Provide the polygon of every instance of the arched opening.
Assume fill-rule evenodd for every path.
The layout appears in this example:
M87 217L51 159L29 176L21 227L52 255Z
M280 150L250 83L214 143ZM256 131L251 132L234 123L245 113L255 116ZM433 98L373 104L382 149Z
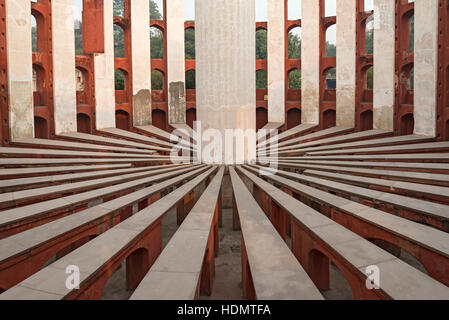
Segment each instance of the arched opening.
M336 68L331 68L325 71L326 87L327 90L336 90L336 80L337 82L336 75Z
M47 120L43 118L36 116L35 115L34 120L35 138L46 139L48 139L49 138L48 133L48 127Z
M336 16L336 0L325 0L325 7L324 14L325 12L325 17L331 17Z
M164 0L150 0L150 19L153 20L163 20L164 6Z
M374 86L373 81L373 74L374 68L372 65L366 72L366 80L365 82L367 91L368 90L373 90Z
M414 52L414 16L413 14L410 18L408 25L409 37L409 52Z
M360 114L360 130L362 131L369 130L373 129L373 112L370 110L366 110Z
M163 90L164 88L164 74L160 71L156 69L151 71L151 82L152 90Z
M414 117L412 113L410 113L403 116L402 117L400 123L400 134L403 135L408 135L413 134L414 130Z
M256 109L256 126L257 130L259 130L265 126L268 122L268 114L267 109L263 108L264 107L260 107Z
M37 22L35 17L33 16L35 15L31 15L31 33L32 37L31 42L32 40L32 52L36 52L38 51L37 44Z
M296 68L296 69L291 70L288 74L289 88L290 89L301 89L301 79L302 81L301 74L301 70Z
M337 51L336 44L336 24L333 24L326 29L325 41L326 53L326 57L336 57L336 49Z
M186 121L188 125L192 128L193 128L193 125L196 120L196 109L192 108L191 108L186 111Z
M45 72L44 68L40 65L36 64L33 64L33 98L34 106L42 106L46 105L46 89Z
M91 129L91 125L90 118L88 115L82 113L78 113L80 114L77 114L77 132L85 133L90 134L92 133Z
M326 299L331 300L338 300L342 299L349 300L353 300L353 292L347 280L343 274L335 264L331 262L329 258L318 250L313 250L309 252L309 257L308 272L311 279Z
M116 24L114 24L114 57L117 58L124 58L125 56L125 36L124 31L122 27Z
M116 69L114 74L115 80L115 96L116 104L127 103L128 101L127 89L128 85L128 77L127 72L121 69Z
M186 86L186 90L192 90L196 89L196 81L195 77L196 75L195 70L187 70L185 74Z
M374 52L374 15L372 15L366 19L365 28L365 53L368 55L372 55Z
M150 258L148 250L144 248L140 248L129 255L114 271L106 283L103 290L101 300L128 300L150 268Z
M1 288L0 289L0 294L1 294L6 291L5 289Z
M162 31L156 27L150 27L150 37L151 55L151 59L163 59L164 57L164 35Z
M166 130L166 115L164 111L159 109L154 109L156 110L152 110L152 125L153 125L158 128L164 130Z
M128 131L130 130L130 118L129 113L123 110L116 110L116 128Z
M256 60L266 60L267 58L267 30L263 29L259 29L257 30L256 31Z
M124 4L124 0L113 0L113 15L119 17L124 17L125 11Z
M89 74L87 70L81 67L77 67L75 70L76 92L77 101L77 105L84 104L89 104L89 98L90 100L89 91Z
M82 17L83 5L83 1L79 1L75 0L74 7L74 15L75 27L74 25L75 33L75 55L83 55L83 44L82 23Z
M297 108L291 108L287 113L287 129L290 129L295 127L301 124L301 110Z
M331 109L327 110L323 113L323 128L325 129L336 126L336 111Z
M292 29L291 29L288 34L288 59L301 59L301 52L302 34L301 27L296 27Z
M267 82L268 80L267 75L267 71L263 70L257 70L256 73L256 89L267 89Z
M288 20L292 21L293 20L298 20L302 18L301 4L301 0L288 0Z
M400 76L400 100L402 104L407 104L412 105L414 102L414 66L413 62L403 66Z
M185 59L188 60L195 60L195 29L193 28L188 28L186 29L185 30Z

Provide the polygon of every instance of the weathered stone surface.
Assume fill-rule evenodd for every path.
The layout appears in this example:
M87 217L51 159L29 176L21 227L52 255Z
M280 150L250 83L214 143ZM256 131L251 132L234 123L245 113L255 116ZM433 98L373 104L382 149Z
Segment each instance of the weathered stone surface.
M32 60L31 31L31 8L30 1L24 0L19 0L15 1L7 1L6 6L6 43L8 67L9 107L10 136L12 141L22 138L30 138L34 137L33 99Z
M393 123L395 96L395 1L393 0L374 0L374 66L375 64L373 79L374 79L373 104L373 127L379 129L393 131Z
M318 36L320 25L320 10L319 1L311 0L302 0L302 43L307 44L301 46L302 74L302 123L311 124L319 124L319 107L320 51L320 40Z
M133 126L149 125L152 123L151 110L151 65L150 42L150 34L148 26L148 22L150 18L149 10L142 10L149 7L149 0L133 0L130 2L131 30L132 77L133 99Z
M414 121L415 119L414 133L430 136L436 136L437 79L438 75L438 0L415 0L415 27L414 68Z

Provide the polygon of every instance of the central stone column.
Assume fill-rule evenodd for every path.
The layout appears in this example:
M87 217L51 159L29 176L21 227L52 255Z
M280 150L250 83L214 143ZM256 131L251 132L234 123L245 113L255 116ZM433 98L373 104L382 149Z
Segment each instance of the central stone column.
M255 159L256 99L255 76L255 5L254 0L196 0L195 28L196 36L196 77L197 119L201 122L202 132L202 148L210 151L212 142L216 152L213 160L202 158L204 162L224 163L229 164L239 160L250 161ZM228 138L231 131L226 129L238 129L246 133L248 137L254 134L254 139L248 138L240 147L243 152L243 159L236 157L236 151L230 152L232 143L224 137L228 130ZM218 150L221 144L222 150Z

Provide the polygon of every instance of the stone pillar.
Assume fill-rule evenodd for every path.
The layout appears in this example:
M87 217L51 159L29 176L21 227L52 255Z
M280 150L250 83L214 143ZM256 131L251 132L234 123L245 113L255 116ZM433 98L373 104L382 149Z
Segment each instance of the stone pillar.
M62 133L77 132L76 88L75 73L75 55L74 32L74 4L73 0L54 0L51 2L52 18L52 37L53 59L53 82L54 104L54 111L55 131L56 135Z
M94 55L95 88L96 106L95 104L96 116L96 129L98 130L115 127L115 96L114 67L114 44L113 21L113 1L103 1L104 18L104 53Z
M285 55L285 15L284 0L268 0L268 30L267 34L268 40L268 110L268 122L281 124L285 122L285 65L284 61Z
M396 0L374 0L374 66L373 81L374 85L373 94L373 125L374 129L393 131L394 127L395 82L395 4Z
M131 20L131 41L132 63L132 77L133 99L133 126L139 126L149 125L152 123L151 114L151 64L149 23L150 19L149 9L149 0L131 0L131 6L130 10Z
M181 124L186 122L186 108L185 85L185 60L184 25L184 0L171 0L166 1L167 9L167 15L166 19L167 23L167 60L168 94L169 124Z
M356 16L357 12L356 7L356 1L352 0L337 0L337 34L336 38L337 50L336 64L337 68L336 108L336 125L346 127L355 127L355 112L356 102L355 100L356 92Z
M212 139L218 139L222 146L221 162L231 163L235 161L228 156L225 158L224 150L231 145L225 145L225 129L240 129L254 135L254 139L244 144L244 160L254 160L256 143L256 118L255 111L256 107L255 68L255 7L254 0L196 0L196 34L197 116L201 123L203 132L208 129L215 129ZM203 135L203 148L208 143Z
M6 1L6 40L9 98L9 107L10 137L12 141L21 139L34 137L34 121L33 98L32 54L31 29L31 4L29 0L16 0L14 1Z
M307 124L318 124L319 122L320 66L320 39L319 35L320 25L320 1L312 0L302 0L302 44L301 48L302 74L302 123Z
M415 0L415 23L414 70L414 118L415 122L414 133L429 136L436 136L436 113L438 66L438 0Z

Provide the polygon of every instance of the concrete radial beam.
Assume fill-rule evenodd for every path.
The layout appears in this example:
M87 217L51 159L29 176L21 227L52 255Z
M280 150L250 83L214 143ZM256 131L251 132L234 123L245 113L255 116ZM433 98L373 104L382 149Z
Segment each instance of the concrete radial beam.
M373 125L375 129L385 130L390 131L394 131L394 116L395 94L395 4L396 0L374 0L374 66L373 81L374 85L373 94Z
M415 0L415 30L414 39L415 43L414 50L414 121L415 119L414 133L429 136L436 136L436 114L438 67L438 0Z
M301 48L302 80L302 123L309 124L319 124L319 104L320 82L320 23L320 1L314 0L302 0L302 44Z
M338 0L336 9L337 13L337 34L336 38L337 54L336 60L337 72L336 105L336 122L337 126L350 127L355 127L356 87L356 16L357 12L356 1L352 0Z
M168 94L169 124L181 124L186 122L186 108L185 85L185 55L184 32L184 0L170 0L166 2L167 8L167 15L166 19L167 25L167 66L168 88Z
M74 29L74 4L73 0L52 0L51 5L52 14L51 17L53 26L52 31L53 65L53 80L55 133L57 134L77 131L76 89L75 72L75 52Z
M94 61L95 93L96 127L97 130L108 128L115 127L115 97L114 68L114 44L113 21L113 1L104 1L103 3L104 39L104 53L94 54Z
M150 125L152 121L151 114L151 64L149 20L150 22L149 5L149 0L131 0L130 14L131 16L131 41L132 63L132 77L133 99L133 126L139 126Z
M243 160L255 160L256 136L255 138L256 120L255 110L256 106L255 68L255 29L255 5L254 0L196 0L196 43L197 117L201 124L203 132L208 129L216 129L208 132L211 136L203 135L203 146L208 138L214 139L216 143L221 144L222 149L215 162L234 163L236 158L224 152L231 145L225 145L225 130L230 129L239 129L254 134L254 139L244 144Z
M283 124L285 121L285 65L284 61L285 55L285 0L268 0L268 30L267 34L268 40L268 98L268 123L278 123Z
M6 1L6 34L7 66L8 70L9 106L10 137L12 141L19 139L30 138L34 138L34 121L33 98L32 54L31 31L31 2L28 0L15 0L13 1Z

